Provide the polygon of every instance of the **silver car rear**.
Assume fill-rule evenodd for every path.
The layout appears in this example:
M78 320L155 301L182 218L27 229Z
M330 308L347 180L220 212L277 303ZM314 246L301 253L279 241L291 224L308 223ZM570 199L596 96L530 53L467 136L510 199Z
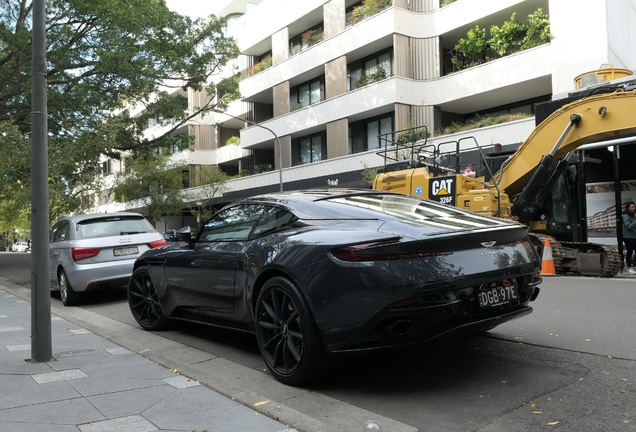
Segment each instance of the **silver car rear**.
M76 216L64 218L57 222L51 230L50 243L50 278L52 286L61 290L61 297L65 305L76 303L79 299L77 294L86 291L111 288L127 284L132 271L135 259L147 250L165 245L166 241L141 214L134 213L113 213Z

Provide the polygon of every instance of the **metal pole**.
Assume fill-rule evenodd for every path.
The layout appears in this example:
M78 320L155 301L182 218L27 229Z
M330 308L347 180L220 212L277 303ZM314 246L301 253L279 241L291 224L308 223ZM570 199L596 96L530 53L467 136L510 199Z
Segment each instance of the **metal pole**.
M47 123L46 54L46 9L45 0L33 0L32 63L32 108L31 112L32 130L32 146L31 169L32 182L31 217L31 237L32 241L31 266L31 316L32 320L31 337L31 361L36 362L44 362L52 360L51 313L51 300L50 296L48 239L49 234L48 180Z
M226 115L235 119L243 121L254 126L259 127L268 131L274 135L276 139L278 144L279 158L279 188L280 192L283 192L283 187L282 164L282 146L278 136L275 132L268 128L257 123L238 117L232 115L222 111L214 109L213 111L220 114Z

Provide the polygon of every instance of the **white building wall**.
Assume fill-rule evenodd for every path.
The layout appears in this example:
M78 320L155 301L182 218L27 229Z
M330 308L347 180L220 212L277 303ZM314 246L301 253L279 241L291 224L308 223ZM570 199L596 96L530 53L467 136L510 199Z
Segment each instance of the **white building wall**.
M239 21L240 34L239 47L242 52L246 52L262 41L268 39L272 35L289 24L301 18L330 0L265 0L257 7L253 9L241 17Z
M614 63L615 67L632 69L636 68L636 0L624 0L622 1L608 1L607 5L608 27L611 30L608 35L609 49L609 62Z
M552 64L552 79L553 93L558 94L574 89L574 78L580 74L600 68L602 64L609 62L608 53L607 2L614 2L618 0L550 0L550 17L551 33L555 36L551 43L552 53L550 60Z

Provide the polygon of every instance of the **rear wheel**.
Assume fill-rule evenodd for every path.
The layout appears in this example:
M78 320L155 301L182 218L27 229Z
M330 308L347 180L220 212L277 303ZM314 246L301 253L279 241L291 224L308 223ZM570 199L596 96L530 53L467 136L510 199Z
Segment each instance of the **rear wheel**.
M60 291L60 296L62 303L66 306L72 306L78 304L81 298L81 294L73 290L68 280L68 278L64 270L60 269L58 276L58 284Z
M161 330L167 327L168 323L168 319L164 314L158 299L156 291L147 267L141 267L134 271L130 279L128 287L128 301L131 312L133 316L140 326L146 330Z
M328 369L327 357L317 327L306 302L294 284L282 277L275 277L266 282L257 299L256 312L256 331L260 352L271 374L279 381L289 385L299 385L321 377Z

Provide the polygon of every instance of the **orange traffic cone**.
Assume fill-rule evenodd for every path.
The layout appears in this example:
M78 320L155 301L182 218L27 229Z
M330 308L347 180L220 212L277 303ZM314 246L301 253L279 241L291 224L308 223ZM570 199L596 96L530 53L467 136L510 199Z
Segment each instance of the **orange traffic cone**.
M546 237L543 251L541 271L540 275L547 276L556 275L554 262L550 242L550 237Z

